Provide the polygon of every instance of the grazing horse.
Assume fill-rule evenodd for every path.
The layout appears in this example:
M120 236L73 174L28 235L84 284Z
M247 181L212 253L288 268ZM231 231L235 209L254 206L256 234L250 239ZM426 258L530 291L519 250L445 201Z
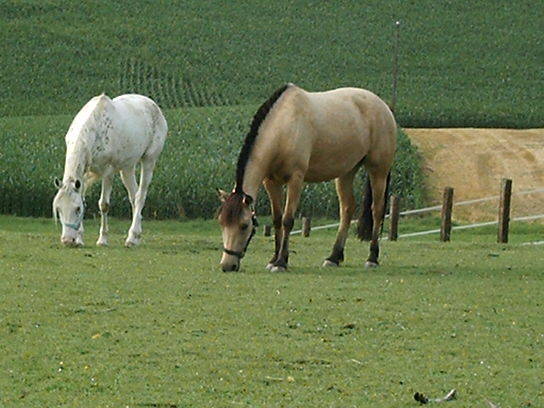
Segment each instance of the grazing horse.
M58 215L62 224L61 243L70 246L83 246L83 225L85 192L93 182L102 179L101 195L98 203L101 214L101 225L97 245L104 246L108 244L108 213L114 173L119 171L123 183L127 190L132 209L132 222L125 244L128 248L139 244L142 230L141 225L141 214L156 162L163 148L167 132L167 123L160 109L155 102L145 96L133 94L124 95L111 99L103 94L93 98L78 112L71 125L65 138L67 148L63 180L54 180L58 191L53 202L53 214L56 221ZM135 170L137 163L141 164L140 184L136 182Z
M371 240L369 256L366 267L378 266L379 251L378 240L385 212L385 202L390 171L395 153L397 125L390 109L378 96L366 90L355 88L344 88L323 92L308 92L292 84L287 84L275 92L258 110L254 117L237 162L235 189L229 194L219 190L222 203L218 213L218 219L222 229L223 253L221 264L223 271L236 271L251 239L255 232L255 214L254 205L260 185L264 185L270 199L275 235L275 252L266 269L280 271L287 269L289 236L294 223L294 217L304 182L320 182L335 179L340 205L340 226L331 254L324 262L324 266L338 266L344 258L344 248L355 206L353 191L353 180L358 169L364 165L369 175L362 212L359 222L358 235L362 240ZM287 184L287 195L283 215L281 205L283 184Z

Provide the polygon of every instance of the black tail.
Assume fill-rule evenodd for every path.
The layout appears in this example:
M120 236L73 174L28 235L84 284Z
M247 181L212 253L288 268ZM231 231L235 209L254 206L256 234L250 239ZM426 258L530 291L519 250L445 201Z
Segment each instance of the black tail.
M359 238L364 241L370 241L372 238L373 223L372 208L372 189L370 181L370 177L367 177L365 188L361 215L359 218L358 223L357 234ZM389 173L387 177L384 205L383 217L385 217L386 210L388 205L390 182L390 178L391 174ZM383 221L382 223L382 229L383 227Z
M389 172L387 177L385 194L384 201L384 210L382 218L382 231L380 231L380 234L383 230L383 228L385 216L387 214L388 210L390 194L390 188L391 172Z

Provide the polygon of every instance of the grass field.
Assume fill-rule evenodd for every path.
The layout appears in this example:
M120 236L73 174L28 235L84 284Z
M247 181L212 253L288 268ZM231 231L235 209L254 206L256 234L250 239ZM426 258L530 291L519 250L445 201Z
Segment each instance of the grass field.
M0 405L28 407L401 407L418 406L413 397L415 390L431 396L442 396L453 387L459 391L458 401L447 404L456 407L486 407L486 399L503 407L543 407L544 359L542 246L520 246L521 242L542 239L542 225L512 224L512 244L498 246L492 229L454 232L452 243L437 243L436 236L382 244L382 267L368 272L361 267L369 249L352 238L348 241L346 265L335 270L318 267L332 245L334 231L314 232L310 238L293 237L290 271L274 275L263 269L272 249L271 239L257 235L239 273L226 274L219 271L220 233L214 221L144 221L144 245L132 251L121 246L129 222L113 219L110 249L92 246L97 234L97 222L89 221L86 226L86 248L68 249L59 246L59 231L49 219L28 219L0 216L0 373ZM403 223L401 232L434 226L436 219Z
M98 220L92 219L99 188L89 196L84 248L68 249L59 244L60 229L49 219L0 216L0 407L343 407L416 407L415 391L437 398L456 387L459 400L445 405L455 408L487 407L487 400L501 407L544 407L543 247L521 244L544 239L543 224L511 224L511 244L496 244L494 227L453 232L451 243L438 243L436 235L382 242L380 269L363 270L369 247L351 236L346 249L346 263L337 269L319 267L332 248L334 230L315 231L310 238L292 237L289 272L274 275L263 269L273 250L273 239L257 235L238 273L220 273L221 238L215 221L189 218L211 216L217 204L214 189L232 187L235 160L255 109L279 86L289 81L313 91L348 86L365 87L390 102L394 22L401 19L399 94L396 116L401 127L542 127L544 122L541 17L544 3L481 0L452 2L420 1L361 2L265 1L226 2L143 0L124 2L37 0L0 1L0 52L4 57L0 66L0 213L48 216L54 191L52 180L62 174L65 133L75 113L92 97L104 91L113 96L134 91L154 98L165 110L171 131L145 209L143 246L129 250L122 246L130 221L112 218L109 248L97 248ZM393 182L405 208L421 206L425 201L418 153L402 134ZM332 183L306 188L301 203L301 213L332 217L337 211ZM122 185L117 181L112 199L113 214L126 215L129 205ZM436 218L402 221L400 233L437 228ZM176 217L184 221L148 221L152 218ZM258 208L268 212L263 191Z
M103 91L113 95L129 92L144 93L154 98L165 108L210 105L256 104L268 97L274 89L289 81L313 91L348 86L368 88L390 101L394 29L396 20L402 21L401 32L398 117L400 125L408 127L538 127L543 125L544 106L540 101L543 82L541 25L542 3L524 0L514 2L489 0L442 2L431 0L417 1L359 2L342 0L331 3L306 0L272 2L261 0L240 2L191 0L182 2L137 0L129 2L34 0L5 0L0 3L0 52L5 58L0 66L1 116L11 116L67 113L73 115L87 100Z

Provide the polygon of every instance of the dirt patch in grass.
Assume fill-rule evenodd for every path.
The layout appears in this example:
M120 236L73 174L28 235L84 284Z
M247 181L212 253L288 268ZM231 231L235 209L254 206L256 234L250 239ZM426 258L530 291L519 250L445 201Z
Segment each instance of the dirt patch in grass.
M455 188L454 201L460 201L499 195L500 181L504 177L513 179L513 192L544 188L544 129L528 129L524 130L455 128L453 129L404 129L412 141L418 148L424 159L423 164L427 179L429 196L434 204L441 203L443 187L448 186ZM497 213L498 199L490 202L466 206L459 206L454 209L454 218L466 221L484 221L496 219ZM512 217L544 213L544 192L525 195L512 195Z

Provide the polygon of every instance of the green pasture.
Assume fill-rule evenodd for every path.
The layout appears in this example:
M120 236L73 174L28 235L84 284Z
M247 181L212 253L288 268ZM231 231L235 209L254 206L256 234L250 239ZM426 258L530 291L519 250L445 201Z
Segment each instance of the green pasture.
M541 63L543 57L541 19L544 9L542 2L481 0L471 1L351 1L319 2L308 0L286 1L174 1L158 0L116 1L5 0L0 3L0 55L0 87L2 94L1 116L68 114L73 116L86 101L103 91L111 95L132 92L148 94L166 108L247 104L258 104L285 82L293 82L310 90L322 90L346 86L365 87L390 101L395 21L401 20L399 58L399 98L396 112L400 125L408 127L538 127L543 125L544 106L541 102L541 91L544 79Z
M155 218L212 218L219 203L216 188L229 190L234 186L236 161L252 118L259 106L249 105L175 109L165 111L169 126L168 138L156 168L144 210L145 216ZM73 118L69 115L0 118L0 213L24 216L51 216L51 203L56 191L53 182L55 177L62 178L65 156L64 136ZM403 208L414 208L424 205L424 184L418 152L404 133L399 132L397 153L392 176L392 191L401 196ZM307 215L334 217L339 213L334 182L306 185L301 199L300 212ZM117 176L111 202L112 215L130 216L130 206L126 190ZM87 215L98 213L99 186L94 186L87 198ZM259 197L258 208L263 215L269 212L268 198L263 189ZM357 200L362 197L364 174L362 170L355 184Z
M412 395L417 391L432 397L442 396L452 388L458 389L458 401L446 404L452 408L487 407L487 400L504 407L538 407L544 405L544 347L542 246L521 246L521 242L542 239L543 225L512 223L510 245L496 245L493 229L454 232L450 243L439 243L436 236L382 243L382 267L368 271L362 268L369 246L349 237L345 265L336 269L319 268L331 247L335 231L315 231L309 238L293 237L289 272L274 275L263 268L272 251L272 240L258 233L238 273L221 273L218 265L221 245L218 227L213 221L144 221L144 244L128 251L122 245L129 221L112 219L110 248L94 247L99 222L88 219L86 226L86 248L66 249L59 245L59 229L50 220L0 216L0 406L14 407L417 407ZM402 221L400 233L435 226L437 220Z

